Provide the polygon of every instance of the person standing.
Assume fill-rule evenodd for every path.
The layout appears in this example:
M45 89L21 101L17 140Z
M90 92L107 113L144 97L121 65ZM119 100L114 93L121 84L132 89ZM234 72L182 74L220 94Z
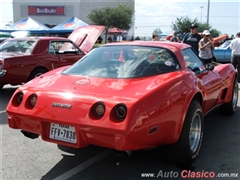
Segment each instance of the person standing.
M199 57L203 60L205 64L210 63L212 62L213 54L212 50L214 49L214 41L212 40L210 32L208 30L204 30L202 34L203 36L203 37L199 42Z
M236 35L235 39L232 40L230 46L231 51L232 49L231 56L231 62L236 69L237 67L238 77L238 83L240 83L240 33L239 31Z
M201 39L201 37L197 32L197 28L199 27L195 24L192 24L190 27L190 33L186 33L184 37L183 38L182 43L185 43L191 45L189 46L193 46L192 47L197 54L198 54L198 51L199 47L198 47L200 39Z
M158 41L158 35L154 35L156 34L152 35L152 41Z
M177 32L174 32L173 37L169 40L172 42L179 42L177 34Z

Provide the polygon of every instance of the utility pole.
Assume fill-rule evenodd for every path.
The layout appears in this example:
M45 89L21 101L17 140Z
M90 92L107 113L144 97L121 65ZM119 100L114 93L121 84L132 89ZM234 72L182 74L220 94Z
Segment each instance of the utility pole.
M210 6L210 0L208 0L208 4L207 15L207 23L209 26L209 20Z
M201 10L201 15L200 20L202 24L202 8L205 6L200 6Z

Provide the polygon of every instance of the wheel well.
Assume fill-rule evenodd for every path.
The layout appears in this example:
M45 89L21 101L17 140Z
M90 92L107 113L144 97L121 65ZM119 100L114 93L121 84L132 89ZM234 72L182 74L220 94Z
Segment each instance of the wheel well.
M41 69L44 70L49 71L46 67L42 66L40 66L35 68L31 71L30 75L33 71Z
M45 70L46 72L49 71L46 67L42 66L41 66L34 68L29 75L29 78L31 76L34 71L39 70Z
M194 95L193 99L194 101L194 99L198 101L202 107L203 100L202 96L200 92L198 92L198 93Z
M186 110L185 116L183 117L182 118L181 123L179 123L179 127L178 128L180 129L180 133L176 131L176 132L180 134L174 134L179 137L176 139L178 140L181 134L183 128L184 122L185 124L185 119L187 115L187 113L189 110L189 108L192 102L195 100L198 102L199 102L199 103L202 108L203 104L203 98L201 93L199 92L197 92L193 97L191 100L191 101L188 105L187 109Z
M34 71L38 70L42 70L48 72L49 71L46 67L40 66L35 68L30 72L30 73L28 77L27 82L32 79L31 77Z

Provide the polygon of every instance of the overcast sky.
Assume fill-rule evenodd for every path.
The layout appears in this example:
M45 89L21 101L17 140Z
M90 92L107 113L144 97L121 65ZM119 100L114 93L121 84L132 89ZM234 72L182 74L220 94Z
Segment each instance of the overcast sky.
M175 21L177 17L186 16L192 19L197 18L203 22L207 22L207 18L208 0L199 0L192 2L189 0L135 0L135 36L151 36L154 29L159 28L164 32L171 31L171 24ZM240 31L240 0L210 0L210 5L209 22L213 29L218 29L222 33L226 33L230 35ZM8 21L12 21L13 16L12 7L12 0L1 0L0 5L0 28L2 28Z

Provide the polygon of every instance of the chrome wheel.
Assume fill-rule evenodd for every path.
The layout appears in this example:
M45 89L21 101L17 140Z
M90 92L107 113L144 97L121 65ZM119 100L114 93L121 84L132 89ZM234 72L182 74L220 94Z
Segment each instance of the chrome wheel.
M196 152L197 149L199 145L201 137L201 117L199 113L198 114L198 110L194 115L190 126L189 137L190 148L193 153Z
M40 72L36 74L34 78L39 76L43 74L43 73Z
M233 92L232 106L234 110L237 106L238 96L238 83L235 83L234 89Z

